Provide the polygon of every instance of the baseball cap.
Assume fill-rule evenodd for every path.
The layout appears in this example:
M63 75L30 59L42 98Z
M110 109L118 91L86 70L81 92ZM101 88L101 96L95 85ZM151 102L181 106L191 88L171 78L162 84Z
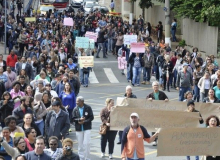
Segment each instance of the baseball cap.
M139 118L139 115L136 113L132 113L130 116L130 117L135 116L135 117Z

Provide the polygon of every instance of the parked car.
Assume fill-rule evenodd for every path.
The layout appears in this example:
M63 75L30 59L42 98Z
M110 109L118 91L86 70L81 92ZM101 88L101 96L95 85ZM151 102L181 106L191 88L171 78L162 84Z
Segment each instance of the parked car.
M76 8L80 8L83 4L83 0L72 0L71 3L72 6Z
M84 0L83 2L83 6L87 5L86 4L86 3L90 3L94 2L94 3L98 4L98 0Z
M107 7L98 5L94 5L91 9L92 12L93 10L93 12L97 10L101 12L102 14L106 14L109 13L109 9Z
M94 2L87 1L84 7L85 12L88 13L90 12L92 7L97 4Z

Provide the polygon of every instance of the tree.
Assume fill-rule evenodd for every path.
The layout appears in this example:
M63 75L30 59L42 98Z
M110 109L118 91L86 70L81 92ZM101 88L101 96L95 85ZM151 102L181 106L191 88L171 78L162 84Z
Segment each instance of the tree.
M139 5L142 10L142 15L144 19L145 17L145 8L147 8L147 9L151 7L152 7L152 1L150 0L140 0Z

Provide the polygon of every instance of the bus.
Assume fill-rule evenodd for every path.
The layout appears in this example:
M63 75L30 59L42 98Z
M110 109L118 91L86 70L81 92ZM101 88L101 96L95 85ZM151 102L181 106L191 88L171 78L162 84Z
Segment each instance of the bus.
M54 0L53 4L55 8L58 12L63 12L69 5L69 0Z

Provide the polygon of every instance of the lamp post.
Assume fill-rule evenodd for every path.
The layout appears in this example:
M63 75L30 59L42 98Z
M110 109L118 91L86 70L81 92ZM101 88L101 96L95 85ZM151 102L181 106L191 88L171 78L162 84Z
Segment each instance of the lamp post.
M165 13L165 43L169 43L170 48L171 47L170 32L170 0L165 0L165 5L164 9Z
M7 32L6 34L7 24L7 0L4 0L5 4L5 33L4 38L5 36L4 41L5 41L4 46L4 52L6 56L6 41L7 43L6 38L6 36Z

